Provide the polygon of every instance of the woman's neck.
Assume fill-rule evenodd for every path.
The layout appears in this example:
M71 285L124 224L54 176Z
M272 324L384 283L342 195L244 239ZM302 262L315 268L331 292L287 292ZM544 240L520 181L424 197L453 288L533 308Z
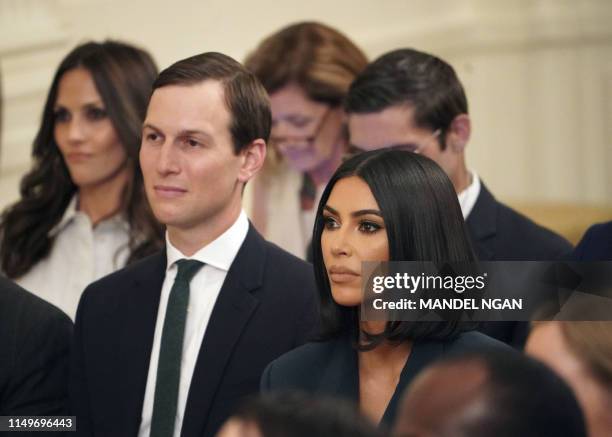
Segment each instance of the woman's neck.
M89 218L93 226L117 213L121 209L123 193L125 188L129 182L131 175L131 171L127 170L122 172L112 179L101 184L80 187L78 191L79 200L78 205L78 210L86 214Z
M371 350L359 352L359 358L360 368L375 371L386 369L391 371L390 374L399 375L403 369L410 354L412 347L412 342L405 342L397 343L397 344L385 342Z
M358 352L359 384L359 402L361 412L375 423L380 423L397 389L401 375L412 350L412 342L406 341L395 344L384 342L371 350Z
M375 372L377 368L392 369L394 374L400 374L406 362L412 348L412 341L406 341L399 343L392 343L384 341L373 349L360 352L360 367L364 365L366 369L373 369ZM361 331L375 335L384 332L387 321L362 321L360 324Z

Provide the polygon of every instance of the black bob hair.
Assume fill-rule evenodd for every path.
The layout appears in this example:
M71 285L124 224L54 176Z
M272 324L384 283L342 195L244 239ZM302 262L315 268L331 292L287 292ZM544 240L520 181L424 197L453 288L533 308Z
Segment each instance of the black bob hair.
M437 263L450 262L472 263L476 260L453 186L445 172L433 161L420 155L405 151L382 149L362 153L347 160L337 169L324 191L318 206L312 241L314 270L319 293L321 331L317 339L322 341L348 334L356 344L360 338L358 307L345 307L336 303L333 299L321 247L321 236L324 229L323 210L336 183L341 179L353 176L359 177L369 186L382 214L389 243L389 261L428 261ZM462 332L476 326L457 321L423 322L389 321L381 334L364 334L365 342L358 347L372 348L385 341L398 342L409 340L443 340L452 339Z

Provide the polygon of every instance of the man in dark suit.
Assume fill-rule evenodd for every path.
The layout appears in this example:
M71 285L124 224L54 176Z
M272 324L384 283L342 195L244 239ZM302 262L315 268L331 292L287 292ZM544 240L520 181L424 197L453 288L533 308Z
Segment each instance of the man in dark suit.
M246 395L257 392L261 372L270 361L305 342L316 321L314 277L311 266L265 241L249 223L240 205L244 185L262 168L271 121L268 97L259 82L235 60L218 53L208 53L181 60L160 73L156 81L144 124L140 158L146 194L155 216L167 227L165 250L93 284L84 292L77 312L71 393L80 435L176 437L213 436L238 402Z
M0 416L13 415L65 415L67 411L68 373L69 354L72 335L72 322L68 316L55 307L0 276Z
M482 260L554 260L571 250L571 246L565 239L497 201L475 172L468 170L465 160L465 149L469 141L471 130L467 99L463 87L451 65L436 56L410 49L399 49L383 55L369 65L355 80L351 86L345 102L349 128L350 152L392 147L423 154L437 162L448 175L456 190L462 211L478 258ZM512 341L514 333L508 324L487 324L485 332L507 342Z
M582 261L612 261L612 221L593 225L587 230L571 255L571 260Z

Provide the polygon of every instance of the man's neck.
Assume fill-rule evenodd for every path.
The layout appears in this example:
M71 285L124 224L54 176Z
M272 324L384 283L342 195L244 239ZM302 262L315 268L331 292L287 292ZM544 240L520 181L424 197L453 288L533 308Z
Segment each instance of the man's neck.
M241 205L240 204L223 212L223 214L209 220L205 223L202 223L191 226L176 226L168 225L167 227L169 242L184 255L190 257L201 249L215 240L235 224L241 212Z
M454 187L457 194L459 194L469 187L472 182L472 175L463 164L460 169L451 176L451 181Z

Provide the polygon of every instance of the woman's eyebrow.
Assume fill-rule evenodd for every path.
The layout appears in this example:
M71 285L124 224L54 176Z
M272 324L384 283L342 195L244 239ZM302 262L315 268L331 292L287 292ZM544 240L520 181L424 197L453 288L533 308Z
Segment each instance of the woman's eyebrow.
M332 206L326 205L324 206L324 210L326 210L331 213L335 215L339 215L338 211L331 207Z
M382 217L382 213L378 210L374 209L365 209L363 210L359 210L352 213L351 212L351 216L356 217L369 214L376 215L380 217Z
M382 213L378 210L374 209L362 209L364 210L360 210L352 212L351 215L353 217L357 217L370 214L372 215L376 215L382 217ZM336 215L340 215L337 210L332 207L328 205L324 205L324 210L326 210L332 214Z

